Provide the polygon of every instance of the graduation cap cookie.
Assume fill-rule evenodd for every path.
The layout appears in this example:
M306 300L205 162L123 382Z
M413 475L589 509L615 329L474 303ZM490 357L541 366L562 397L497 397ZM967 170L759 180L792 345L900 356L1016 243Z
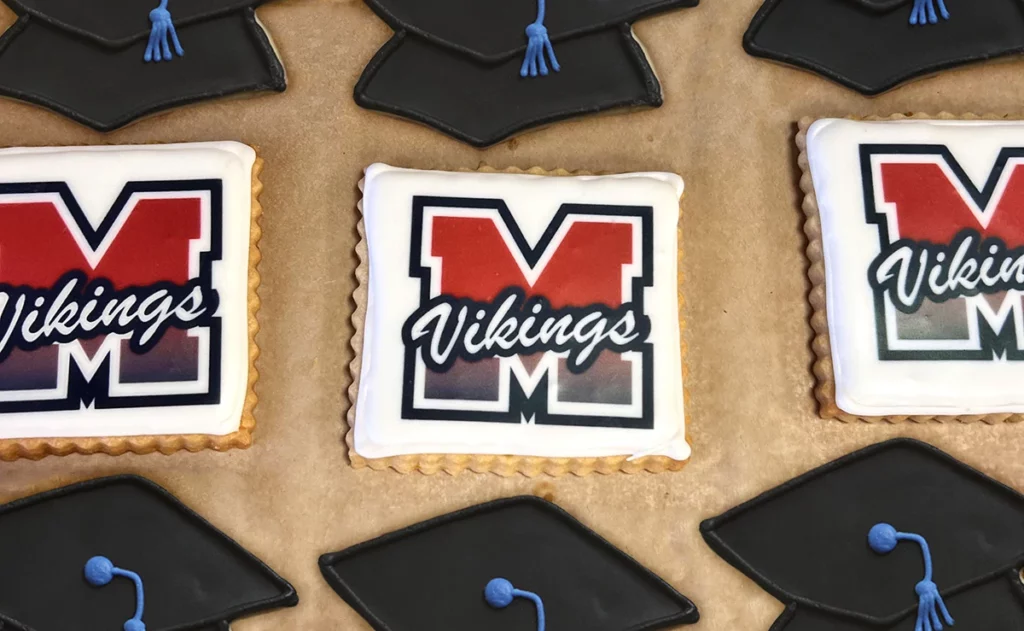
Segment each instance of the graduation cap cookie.
M1024 562L1024 496L925 443L899 438L869 447L804 475L701 525L704 538L718 554L788 606L773 631L941 631L947 628L994 631L1019 631L1024 628L1024 592L1019 571Z
M267 566L156 484L137 476L116 476L80 483L10 503L0 508L0 629L18 631L66 631L76 629L143 631L227 631L233 620L298 603L294 588Z
M767 0L754 18L744 38L744 46L750 54L806 69L867 95L882 93L911 79L966 64L1024 51L1024 5L1018 0Z
M135 0L106 0L100 3L76 0L5 0L20 18L0 39L0 91L2 95L38 104L100 131L112 131L146 115L180 105L243 92L267 90L283 91L286 86L285 73L268 35L256 19L255 8L266 0L153 0L152 4Z
M494 144L528 129L577 116L623 107L661 106L662 90L642 47L630 31L632 22L647 15L699 4L696 0L512 0L505 2L480 2L476 0L366 0L370 7L396 32L371 61L355 87L355 99L359 105L417 121L479 148Z
M645 568L553 504L534 497L519 497L491 502L427 521L319 559L322 572L330 585L378 631L479 631L526 631L550 629L561 631L645 631L695 623L700 616L694 604Z

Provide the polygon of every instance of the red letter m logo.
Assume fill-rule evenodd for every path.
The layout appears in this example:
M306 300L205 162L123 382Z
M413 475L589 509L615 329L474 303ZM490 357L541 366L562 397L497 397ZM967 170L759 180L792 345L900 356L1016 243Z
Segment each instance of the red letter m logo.
M502 200L420 197L414 199L410 276L420 279L420 305L442 296L462 300L470 307L459 340L479 357L490 341L515 339L538 352L508 356L495 352L472 361L460 359L442 373L430 369L423 360L423 349L406 347L403 418L642 428L652 427L652 348L643 336L637 339L637 351L603 352L581 372L567 366L571 352L543 350L538 331L553 331L561 321L568 340L569 322L582 322L577 334L598 317L586 314L596 306L612 309L633 305L638 319L646 318L644 289L652 285L652 208L565 204L547 224L521 226ZM524 312L501 319L501 308L489 315L477 305L499 301L513 289L525 300ZM544 312L557 313L544 322Z
M941 297L926 299L913 314L897 309L890 291L876 291L876 311L880 358L887 359L949 360L954 359L991 360L998 357L1017 360L1024 359L1024 310L1020 291L988 291L980 278L995 278L1004 263L1008 272L1013 272L1008 258L985 263L986 256L1024 247L1024 149L1003 149L988 175L968 174L945 146L862 145L861 156L868 222L877 224L883 258L898 244L918 245L932 252L925 272L920 275L921 283L914 285ZM905 260L915 276L921 267L914 267L929 253L917 251ZM965 234L971 237L967 245L951 248L951 244L962 244ZM987 178L979 189L974 182L983 177Z
M7 348L0 363L0 412L14 412L77 409L82 404L103 408L216 403L219 399L220 367L220 318L208 317L196 328L167 327L140 352L123 334L104 334L102 321L117 323L154 321L159 311L157 298L174 288L190 284L212 293L211 264L221 256L221 183L218 179L175 182L139 182L126 184L113 206L102 215L84 212L65 183L0 185L0 335ZM91 289L76 298L57 295L59 286L70 273ZM138 288L155 288L149 301L141 299ZM198 314L202 308L196 295L188 308ZM47 343L48 336L60 337L61 343Z

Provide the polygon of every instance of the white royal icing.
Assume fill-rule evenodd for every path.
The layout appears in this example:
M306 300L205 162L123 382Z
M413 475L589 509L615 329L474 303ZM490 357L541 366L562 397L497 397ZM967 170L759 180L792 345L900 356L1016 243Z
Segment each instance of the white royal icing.
M209 326L188 328L188 336L196 341L196 353L177 357L191 358L188 377L173 373L160 368L141 369L146 377L124 378L129 369L120 364L127 352L118 342L131 335L109 334L91 356L78 341L57 343L56 387L14 385L0 376L0 439L43 437L99 437L166 434L230 434L239 428L248 383L249 351L247 300L251 210L252 170L256 156L250 147L233 141L188 144L0 149L0 214L5 204L32 203L52 204L78 249L72 247L94 270L114 248L122 247L120 232L146 200L192 199L200 210L189 215L199 224L199 238L185 238L188 257L181 264L191 279L203 268L202 258L214 245L215 188L191 184L196 181L219 181L222 188L221 258L209 263L212 289L219 299L215 312L208 312L198 293L178 310L183 327L200 313L219 319L222 336L218 346ZM95 382L108 379L107 387L89 394L114 401L114 408L80 400L63 410L11 410L15 405L46 406L69 397L69 375L72 366ZM17 292L4 266L12 263L0 251L0 283L4 283L7 310L0 319L0 336L5 335ZM28 183L65 184L71 199L54 192L41 193L17 188ZM81 334L90 318L67 319L70 335ZM78 204L86 228L77 223L68 207ZM85 233L94 230L105 235L98 244L89 243ZM125 197L128 183L140 183L145 190ZM220 348L220 380L218 384L212 358ZM111 212L118 218L107 230L102 224ZM162 404L149 404L153 397L171 397ZM136 260L119 270L146 264ZM80 311L89 295L75 303ZM136 311L133 323L146 317ZM23 333L16 327L11 339ZM60 328L51 320L50 331ZM0 365L17 360L7 357Z
M399 169L379 164L367 168L364 184L363 209L369 254L369 286L355 429L355 451L368 459L423 453L524 455L541 457L666 456L683 461L690 454L685 435L678 312L677 228L683 181L674 174L650 173L595 177L549 177L515 174L453 173ZM552 292L548 311L538 299L522 304L526 293L475 301L464 310L467 319L457 338L435 336L439 322L456 323L462 302L438 296L501 287L505 271L515 269L524 284ZM564 317L581 327L566 329L562 347L546 346L536 338L544 322L550 327ZM557 368L560 357L583 368L593 359L612 365L618 376L598 379L595 362L578 377ZM582 296L604 287L625 305L619 311L603 310ZM642 288L644 313L650 320L649 335L643 330L633 289L643 282L645 251L651 284ZM476 363L462 362L448 372L428 374L424 352L435 369L456 356L493 358ZM466 250L454 225L480 228L480 236L468 242L487 252ZM580 235L615 235L614 246L600 251ZM532 411L516 405L515 391L535 389ZM579 261L616 260L624 262L594 273ZM539 362L532 372L514 351L532 350ZM577 312L555 303L578 288ZM419 225L419 262L412 261L414 225ZM445 275L466 269L475 270L456 281ZM407 329L415 351L407 352L402 329ZM478 336L466 335L472 322L480 322ZM604 335L589 335L591 325L599 322ZM515 260L515 266L497 268L495 260ZM503 358L493 359L503 346L509 349ZM650 374L644 373L644 358L650 358ZM534 314L536 330L525 326ZM652 395L645 402L644 381ZM585 386L573 395L572 383ZM405 371L408 357L415 367ZM504 202L507 217L497 208ZM547 377L548 391L539 385ZM513 231L522 233L519 245Z
M921 121L862 122L828 119L814 123L807 134L807 154L820 213L826 274L827 308L838 407L847 413L860 416L929 415L963 415L1024 412L1024 321L1020 288L1009 288L1004 299L991 293L1001 261L1006 261L1007 279L1016 271L1012 243L1008 257L999 258L999 246L977 252L978 238L954 248L951 239L933 237L932 250L924 253L921 243L926 232L966 229L982 235L1024 212L1016 186L1007 186L1023 161L1012 154L1024 145L1024 124L1007 121ZM890 245L896 237L911 239L902 250L894 246L884 254L880 226L888 232ZM883 314L876 317L876 295L868 276L881 283ZM918 285L916 270L906 262L921 262L924 255L927 271ZM987 339L989 329L999 333L1002 345L995 349ZM936 299L915 310L913 305L929 291ZM954 210L962 221L950 221L943 215ZM970 297L961 292L970 286L981 293ZM912 310L908 316L896 309L897 302ZM868 223L874 207L879 224ZM905 270L907 282L900 284L899 270ZM861 164L869 174L866 188ZM929 203L907 202L920 197ZM989 264L983 258L994 252Z

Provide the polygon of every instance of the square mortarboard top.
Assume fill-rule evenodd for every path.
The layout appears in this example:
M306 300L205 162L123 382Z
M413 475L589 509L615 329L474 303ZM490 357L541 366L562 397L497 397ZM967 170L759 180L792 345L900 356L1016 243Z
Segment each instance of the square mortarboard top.
M753 19L744 38L744 46L748 53L812 71L867 95L875 95L889 90L906 81L972 62L1024 52L1024 5L1018 0L767 0Z
M143 116L178 105L246 91L285 89L285 74L271 42L256 19L254 9L266 0L165 0L167 17L171 24L158 28L150 13L162 1L112 0L85 3L80 0L3 0L20 16L17 22L0 37L0 94L46 107L100 131L111 131ZM145 61L146 53L155 30L172 44L171 30L185 53L179 56L170 45L170 59Z
M519 497L492 502L433 519L321 558L320 567L329 584L378 631L524 631L537 629L541 610L546 618L547 628L553 631L644 631L694 623L700 618L695 605L651 572L554 505L534 497Z
M959 629L985 631L1024 631L1024 593L1018 571L1024 561L1024 496L925 443L899 438L868 447L797 478L701 525L706 542L720 555L788 606L773 631L937 630L949 626L944 608ZM917 626L922 612L928 623Z
M677 8L697 6L698 0L516 0L489 2L470 0L366 0L372 9L394 29L395 35L372 59L354 90L359 105L415 120L476 146L489 146L531 127L618 107L661 106L661 87L640 44L632 37L630 24L641 17ZM531 40L540 32L550 44L550 49L537 48L540 76L526 77L525 59L533 55ZM539 29L528 36L526 28Z
M140 619L147 631L226 631L233 619L298 603L294 588L263 563L152 482L132 475L93 480L20 500L0 507L0 628L6 631L132 630L125 622Z

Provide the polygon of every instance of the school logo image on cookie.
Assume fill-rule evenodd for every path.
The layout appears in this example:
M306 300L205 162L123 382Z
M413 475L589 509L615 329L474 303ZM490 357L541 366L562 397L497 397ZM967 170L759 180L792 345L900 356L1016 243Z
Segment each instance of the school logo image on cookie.
M989 174L977 186L947 147L864 145L862 151L868 219L878 226L881 251L869 267L868 278L875 291L875 305L880 326L879 351L884 359L1024 360L1024 343L1021 292L1024 287L1024 149L1003 148Z
M646 207L565 204L558 209L535 244L529 244L504 201L493 199L417 197L414 201L410 274L420 280L420 305L402 328L406 347L404 409L406 418L463 418L467 420L642 428L651 426L652 356L649 319L645 311L644 288L652 285L652 208Z
M220 384L209 379L220 372L221 319L215 315L220 297L212 282L212 264L221 258L222 193L220 180L190 181L132 182L124 187L113 207L92 215L102 220L95 228L65 182L0 185L0 246L4 260L0 278L0 412L77 409L80 405L102 407L137 407L159 401L168 404L216 402Z

